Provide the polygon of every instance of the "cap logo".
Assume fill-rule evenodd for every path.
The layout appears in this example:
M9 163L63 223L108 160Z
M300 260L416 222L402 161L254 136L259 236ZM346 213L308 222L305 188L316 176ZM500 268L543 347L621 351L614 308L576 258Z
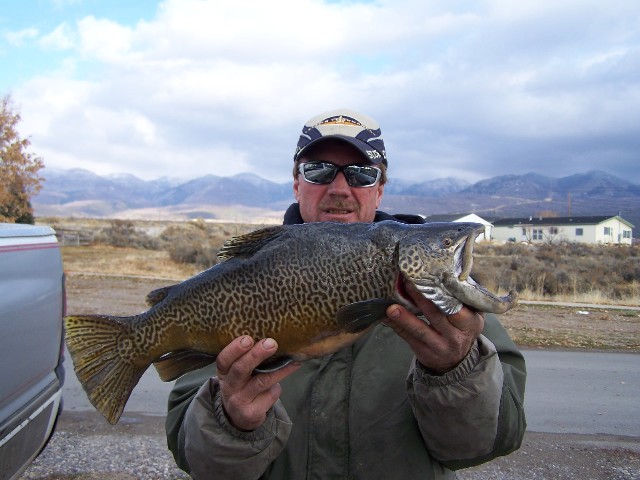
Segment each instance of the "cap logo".
M379 152L375 150L367 150L366 153L370 160L374 161L374 163L378 163L382 159L386 159L386 151L382 154Z
M316 116L304 124L294 155L294 160L298 159L302 151L323 138L335 137L354 145L372 164L387 163L385 148L380 129L374 120L354 112L354 116L348 111L333 111ZM370 126L366 126L362 122L370 123Z
M315 127L328 124L340 125L357 126L366 129L368 128L354 118L341 115L335 116L326 118L320 122L313 126Z

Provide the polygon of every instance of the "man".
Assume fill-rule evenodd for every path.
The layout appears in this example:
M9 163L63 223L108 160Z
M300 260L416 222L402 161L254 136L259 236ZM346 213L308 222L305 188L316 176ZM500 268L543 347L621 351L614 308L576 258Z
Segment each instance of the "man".
M276 352L278 344L272 339L255 340L247 336L235 339L217 356L216 365L192 372L178 380L169 400L167 423L168 442L179 466L198 479L299 479L306 478L395 479L437 479L456 478L453 470L481 463L519 448L526 427L523 406L525 361L494 315L484 315L465 307L457 314L448 317L416 291L408 290L429 323L399 305L389 306L385 325L377 325L355 343L331 355L288 366L271 373L253 374L253 369ZM285 213L285 224L309 222L368 222L392 219L412 223L422 223L421 217L394 217L378 211L386 180L387 158L380 130L374 119L343 108L316 116L305 124L294 158L294 194L297 201Z

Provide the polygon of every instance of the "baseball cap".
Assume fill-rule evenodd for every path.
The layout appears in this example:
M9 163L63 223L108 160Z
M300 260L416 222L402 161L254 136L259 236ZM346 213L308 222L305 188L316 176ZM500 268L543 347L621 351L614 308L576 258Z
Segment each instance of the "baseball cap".
M320 114L307 121L303 127L294 156L294 161L298 159L309 147L329 138L342 140L356 147L370 163L376 165L382 163L387 165L387 160L385 148L380 128L376 121L370 117L345 108L341 108Z

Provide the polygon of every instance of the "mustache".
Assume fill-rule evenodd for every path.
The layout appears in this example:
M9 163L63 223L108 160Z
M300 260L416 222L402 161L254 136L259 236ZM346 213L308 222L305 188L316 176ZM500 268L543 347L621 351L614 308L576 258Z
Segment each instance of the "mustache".
M359 211L359 206L357 203L348 201L338 200L339 201L321 202L318 207L322 210L347 210L355 212Z

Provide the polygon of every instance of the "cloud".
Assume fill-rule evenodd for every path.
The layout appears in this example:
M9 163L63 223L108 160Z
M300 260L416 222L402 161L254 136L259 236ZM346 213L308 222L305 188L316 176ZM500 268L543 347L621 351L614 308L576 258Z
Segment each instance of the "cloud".
M124 60L135 60L127 55L130 53L132 32L130 28L109 20L97 19L92 16L88 16L77 22L77 29L79 37L79 48L83 56L95 61L102 61L107 63L118 62Z
M56 27L53 31L41 37L39 41L40 45L46 48L50 48L60 50L68 50L73 48L77 41L74 37L75 33L67 23L62 23Z
M65 57L55 69L44 71L16 89L26 133L30 133L34 150L53 166L88 166L101 173L130 172L147 179L165 175L195 176L211 173L226 175L250 170L277 181L289 180L293 148L303 121L319 112L344 105L370 114L382 124L393 177L424 180L452 176L473 181L498 174L534 171L558 176L599 168L640 182L637 158L640 118L640 17L635 0L614 0L613 4L590 0L519 2L488 0L455 4L417 0L381 0L377 2L325 2L318 0L275 0L271 2L169 0L160 3L154 16L127 25L94 14L63 23L39 37L42 47L64 49Z
M22 46L26 41L34 38L38 36L38 29L32 27L17 31L10 31L5 33L4 36L5 40L12 46Z

